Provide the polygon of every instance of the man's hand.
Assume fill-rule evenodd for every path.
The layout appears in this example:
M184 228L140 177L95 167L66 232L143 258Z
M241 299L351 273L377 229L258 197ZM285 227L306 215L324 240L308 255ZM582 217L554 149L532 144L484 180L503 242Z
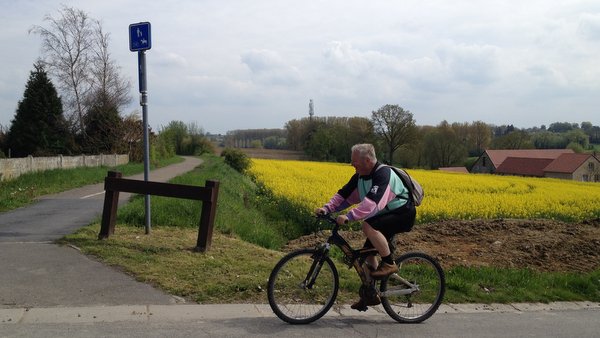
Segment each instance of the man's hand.
M326 215L328 213L327 209L323 208L318 208L315 210L315 214L318 215Z
M342 225L348 223L348 217L345 215L339 215L336 219L337 224Z

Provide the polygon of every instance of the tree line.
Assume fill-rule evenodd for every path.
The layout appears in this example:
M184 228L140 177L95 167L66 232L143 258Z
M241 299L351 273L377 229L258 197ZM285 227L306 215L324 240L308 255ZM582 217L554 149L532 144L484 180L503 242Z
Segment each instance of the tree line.
M556 122L549 125L524 129L517 128L512 125L497 126L480 121L450 123L444 120L435 126L418 126L412 113L397 105L385 105L371 113L370 118L362 117L307 117L288 121L283 129L271 130L239 130L228 133L229 140L237 140L236 146L274 148L261 142L271 137L285 138L285 143L278 143L278 147L303 152L314 160L340 162L350 162L349 148L354 144L367 142L375 144L381 161L407 167L436 169L435 168L455 166L468 166L487 149L572 149L576 152L594 152L600 150L600 127L588 122L576 123Z
M350 147L357 143L372 143L376 145L379 159L384 162L409 167L436 168L449 166L464 165L468 155L480 153L490 145L492 138L492 128L481 121L470 123L449 123L443 120L438 126L418 126L411 112L397 105L385 105L372 113L370 118L361 117L345 118L328 117L324 118L306 118L290 121L285 125L289 149L304 151L311 159L342 162L350 162Z

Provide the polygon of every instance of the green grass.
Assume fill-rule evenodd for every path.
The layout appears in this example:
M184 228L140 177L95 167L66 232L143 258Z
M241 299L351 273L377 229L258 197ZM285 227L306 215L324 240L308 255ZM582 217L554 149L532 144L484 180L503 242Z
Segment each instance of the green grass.
M285 234L292 225L264 197L250 180L224 165L221 158L203 155L204 165L172 181L177 183L203 186L208 179L221 181L217 210L216 226L210 250L205 253L194 252L200 211L200 202L152 197L152 232L145 236L143 228L144 200L139 198L119 210L115 234L107 240L96 240L100 225L93 224L60 241L78 246L86 254L94 255L107 264L118 266L132 274L140 281L155 285L170 293L203 303L267 302L266 285L271 269L284 254L278 250L286 241ZM447 292L445 301L452 303L470 302L485 303L571 301L600 301L600 269L587 273L546 273L520 269L478 268L457 267L447 270ZM356 274L336 258L341 287L338 302L346 303L356 299L360 282Z
M60 169L29 173L20 176L13 180L5 181L0 182L0 212L11 210L30 204L37 198L44 195L56 193L86 185L103 182L108 170L116 170L121 172L126 176L143 172L144 168L143 163L130 163L111 168L107 167L89 167L69 169ZM182 157L174 157L158 162L159 167L183 161Z
M590 273L538 272L527 269L503 269L490 267L482 268L475 268L457 267L446 271L447 285L447 298L457 302L505 303L514 302L538 302L600 300L600 268Z
M267 248L279 248L286 243L286 239L282 234L285 228L293 226L281 215L267 215L261 211L270 206L264 204L257 208L258 201L260 197L257 187L249 178L241 175L223 163L220 157L204 155L203 159L204 163L194 170L170 181L172 183L200 186L204 186L207 180L214 180L219 181L219 192L215 228L225 234L235 235L245 241ZM201 202L189 200L160 197L156 196L151 199L152 208L151 217L151 223L160 226L174 226L198 228L200 217ZM136 198L129 204L119 209L117 221L125 225L140 226L144 225L144 199Z
M172 294L205 303L266 302L266 283L270 270L281 254L217 232L213 235L211 249L205 253L198 253L193 251L196 243L197 231L191 228L163 227L153 228L150 235L144 235L143 230L134 227L118 226L115 234L107 240L97 241L99 226L95 225L83 229L77 233L68 237L65 241L81 248L84 253L96 256L105 263L121 267L135 276L137 280L154 285Z

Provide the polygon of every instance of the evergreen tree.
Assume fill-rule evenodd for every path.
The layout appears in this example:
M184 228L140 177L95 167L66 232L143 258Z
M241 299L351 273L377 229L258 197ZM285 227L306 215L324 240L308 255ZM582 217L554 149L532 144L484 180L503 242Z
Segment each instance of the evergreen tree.
M103 99L101 94L98 100L93 104L84 119L85 125L85 133L88 137L83 140L84 148L84 152L92 154L107 153L120 153L127 150L124 139L123 123L116 106L110 104L109 100Z
M6 145L7 133L7 129L5 132L5 128L0 124L0 158L5 158L6 156L4 152L6 151Z
M30 155L49 155L70 153L69 134L63 112L62 103L53 84L49 79L42 63L38 62L34 65L34 69L30 74L22 100L18 103L18 107L7 136L7 145L11 150L12 157L24 157Z

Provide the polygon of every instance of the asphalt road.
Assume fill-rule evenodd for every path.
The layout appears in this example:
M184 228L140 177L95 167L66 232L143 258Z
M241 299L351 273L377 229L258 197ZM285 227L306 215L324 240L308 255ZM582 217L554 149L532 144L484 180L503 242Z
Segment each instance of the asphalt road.
M341 313L332 313L309 325L291 325L283 322L273 315L267 305L238 304L234 305L173 305L140 307L129 307L49 309L32 309L16 323L8 322L0 309L0 336L5 337L205 337L463 337L467 338L496 337L599 337L600 327L598 323L600 316L600 308L581 310L547 310L531 309L527 311L463 311L439 312L422 324L398 324L385 315L372 309L362 314L347 308Z

